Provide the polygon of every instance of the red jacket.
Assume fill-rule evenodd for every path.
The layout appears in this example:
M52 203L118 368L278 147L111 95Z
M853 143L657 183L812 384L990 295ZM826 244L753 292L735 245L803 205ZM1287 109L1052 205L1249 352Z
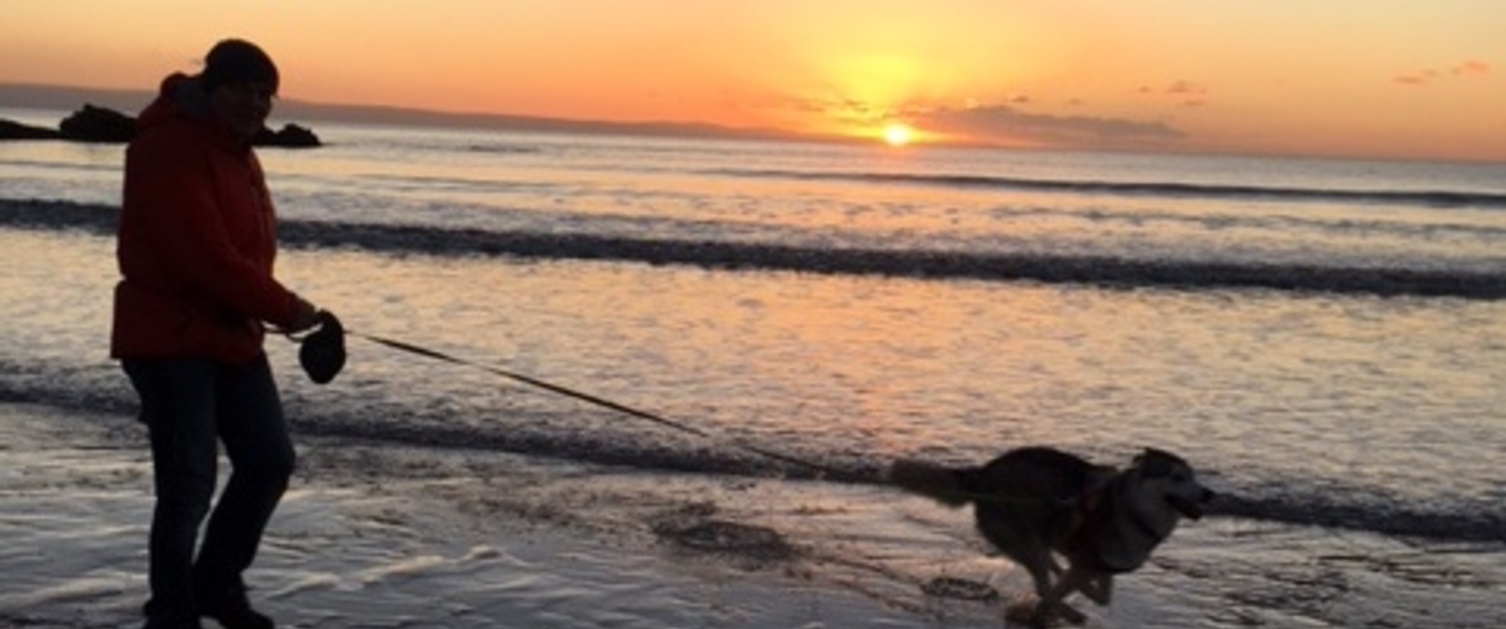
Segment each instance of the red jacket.
M158 97L139 115L137 135L126 151L123 203L119 223L117 253L122 279L116 287L110 355L117 358L205 358L227 363L244 363L262 352L265 321L283 327L293 322L298 298L272 276L276 252L275 213L259 162L251 148L235 141L207 117L207 98L188 77L178 74L164 80Z

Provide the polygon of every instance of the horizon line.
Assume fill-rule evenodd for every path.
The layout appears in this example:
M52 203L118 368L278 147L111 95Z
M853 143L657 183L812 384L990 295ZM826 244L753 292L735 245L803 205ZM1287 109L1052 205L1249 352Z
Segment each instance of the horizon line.
M382 104L337 103L281 98L273 117L284 122L295 122L276 110L326 122L368 124L408 124L446 128L475 127L549 133L597 133L613 135L803 142L850 145L880 145L871 138L811 133L768 127L736 127L701 121L651 120L645 121L620 121L478 111L462 111ZM12 107L74 111L86 104L110 107L134 117L156 94L155 89L94 87L30 82L0 83L0 107ZM1041 151L1291 159L1341 160L1385 162L1419 162L1470 165L1506 165L1502 160L1455 158L1424 158L1360 154L1294 153L1271 151L1140 149L1061 147L1021 147L982 142L950 141L939 140L913 144L906 150L918 148L993 149L1017 151Z

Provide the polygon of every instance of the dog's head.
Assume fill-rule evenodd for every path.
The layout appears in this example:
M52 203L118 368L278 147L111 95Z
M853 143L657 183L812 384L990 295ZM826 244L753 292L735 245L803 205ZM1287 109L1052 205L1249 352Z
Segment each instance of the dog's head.
M1133 460L1132 467L1140 473L1143 491L1162 497L1171 507L1184 516L1196 520L1203 516L1207 505L1215 497L1215 493L1197 481L1194 470L1183 458L1166 451L1148 448Z

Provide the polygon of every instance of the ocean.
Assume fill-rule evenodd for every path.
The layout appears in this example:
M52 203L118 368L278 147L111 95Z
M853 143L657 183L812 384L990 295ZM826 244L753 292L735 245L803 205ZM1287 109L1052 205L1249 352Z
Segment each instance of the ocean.
M515 453L616 471L641 503L558 495L548 499L596 527L644 527L641 506L683 500L677 484L642 480L696 477L724 487L704 499L798 541L813 579L919 609L933 604L913 585L943 574L1021 591L1025 583L998 559L987 562L964 513L907 501L878 482L878 471L898 457L974 465L1013 447L1049 444L1106 464L1123 464L1146 446L1179 452L1220 495L1206 520L1184 524L1145 570L1120 580L1132 603L1160 626L1506 627L1506 165L1213 156L1112 154L505 132L492 129L384 127L311 122L325 148L260 150L281 218L279 276L352 329L349 366L331 386L302 380L292 342L268 339L296 432L401 458L403 465L355 456L317 468L319 475L422 475L412 452ZM0 400L130 416L135 400L106 351L122 148L51 142L0 142L0 250L4 250ZM496 373L501 370L643 412L650 420ZM463 361L450 363L363 339L394 339ZM14 121L58 120L65 112L0 111ZM1099 626L1136 626L1108 615Z

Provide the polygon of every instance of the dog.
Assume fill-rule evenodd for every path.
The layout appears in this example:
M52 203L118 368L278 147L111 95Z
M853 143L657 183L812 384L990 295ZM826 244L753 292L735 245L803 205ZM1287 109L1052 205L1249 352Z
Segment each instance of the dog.
M887 471L888 480L902 489L928 497L956 509L972 503L977 529L992 546L1025 569L1035 584L1036 603L1010 612L1010 618L1038 627L1049 627L1057 617L1079 626L1087 617L1063 601L1072 592L1080 592L1101 606L1110 604L1113 575L1136 571L1172 532L1182 518L1199 519L1216 494L1198 482L1193 469L1182 457L1159 449L1146 449L1124 470L1093 464L1075 455L1048 447L1027 447L1008 451L981 467L954 468L913 460L897 460ZM1065 570L1056 558L1058 554L1066 560Z

